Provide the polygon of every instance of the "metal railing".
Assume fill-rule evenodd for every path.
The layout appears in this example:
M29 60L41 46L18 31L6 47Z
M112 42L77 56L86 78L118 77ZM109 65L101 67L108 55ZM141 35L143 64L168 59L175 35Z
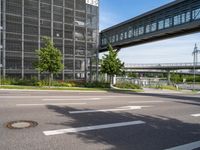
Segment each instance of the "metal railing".
M125 64L125 68L154 68L169 67L192 67L195 65L192 63L162 63L158 64ZM198 62L196 66L200 66L200 62L199 64Z

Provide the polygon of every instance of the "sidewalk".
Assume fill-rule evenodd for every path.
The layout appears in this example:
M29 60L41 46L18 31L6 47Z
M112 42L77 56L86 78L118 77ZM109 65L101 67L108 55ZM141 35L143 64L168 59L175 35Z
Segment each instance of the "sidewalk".
M171 94L175 93L179 93L178 94L184 93L181 91L177 91L164 89L160 89L148 88L143 88L144 92L142 93L164 93L165 94L170 93L168 94L173 93Z

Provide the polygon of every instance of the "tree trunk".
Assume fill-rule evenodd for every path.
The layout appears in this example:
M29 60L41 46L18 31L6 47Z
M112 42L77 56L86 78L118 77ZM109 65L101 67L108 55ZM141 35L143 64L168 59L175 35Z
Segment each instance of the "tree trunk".
M52 86L53 77L53 73L49 73L49 87Z

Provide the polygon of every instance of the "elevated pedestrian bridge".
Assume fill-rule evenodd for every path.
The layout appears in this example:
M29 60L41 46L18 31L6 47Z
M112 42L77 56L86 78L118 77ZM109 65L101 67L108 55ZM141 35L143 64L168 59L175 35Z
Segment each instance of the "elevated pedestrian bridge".
M112 44L113 48L120 50L122 48L146 43L160 40L175 37L192 33L199 32L200 30L200 0L175 0L175 1L163 6L153 10L131 19L116 25L104 30L100 34L100 39L99 52L107 51L108 44Z
M158 64L125 64L125 70L132 70L130 69L134 70L132 69L139 70L145 69L152 70L175 70L194 69L194 64L192 63L162 63ZM200 63L196 63L198 64L195 64L195 69L200 69Z

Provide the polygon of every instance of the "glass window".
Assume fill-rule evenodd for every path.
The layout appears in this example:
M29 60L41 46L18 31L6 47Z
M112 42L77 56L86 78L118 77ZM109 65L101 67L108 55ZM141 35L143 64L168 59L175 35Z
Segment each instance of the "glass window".
M128 38L132 38L133 36L133 29L131 29L133 28L129 29L128 34Z
M149 33L150 31L150 25L146 25L146 33Z
M138 35L138 28L135 28L134 31L134 36L137 37Z
M169 19L165 19L165 28L171 27L170 26L170 19L168 18Z
M191 18L191 14L192 13L188 12L186 14L186 22L189 22Z
M152 23L151 25L151 29L152 33L154 30L155 32L157 28L156 24L157 25L156 23Z
M123 40L124 36L122 32L120 35L120 40Z
M174 17L174 25L179 25L181 22L181 16L179 15L175 16Z
M124 39L127 39L128 35L127 32L124 32Z
M159 30L164 28L164 21L162 20L158 22L158 28Z
M118 42L119 38L117 33L116 38L116 42Z
M194 20L200 19L200 7L199 9L193 10L193 14L192 15Z
M113 34L112 39L113 44L115 41L115 36Z
M142 26L140 27L139 28L139 35L145 34L144 33L144 27Z
M186 14L184 12L181 16L181 23L185 23L186 21Z

